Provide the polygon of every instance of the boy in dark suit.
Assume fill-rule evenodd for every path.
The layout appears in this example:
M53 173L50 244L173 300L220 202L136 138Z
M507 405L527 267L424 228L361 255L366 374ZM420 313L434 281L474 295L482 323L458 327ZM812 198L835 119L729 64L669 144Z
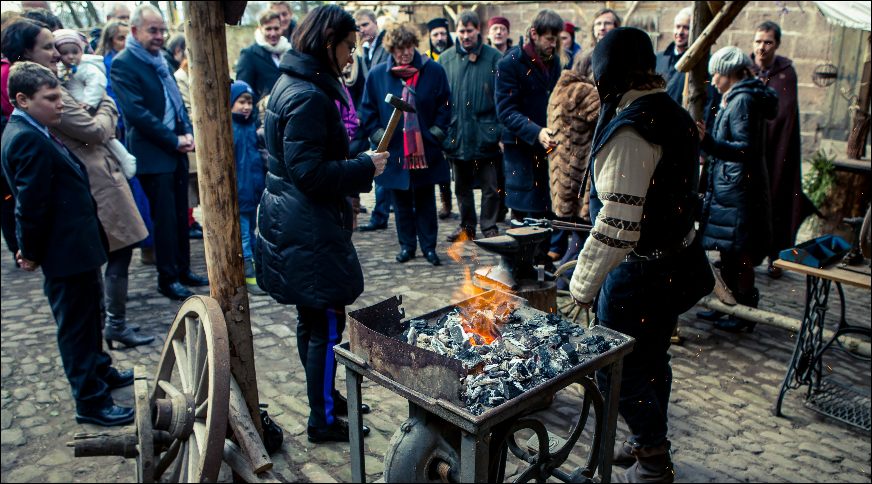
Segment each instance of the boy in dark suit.
M15 258L24 270L33 271L41 266L45 278L44 289L58 326L57 338L64 369L76 400L76 422L110 426L129 424L134 420L133 408L115 406L110 393L112 389L133 384L133 371L120 372L111 366L111 357L102 350L100 302L102 295L99 267L106 262L108 242L97 218L96 205L90 193L88 177L84 165L62 144L49 134L48 127L59 124L63 106L58 80L49 69L33 62L18 62L10 70L7 90L15 108L6 127L0 148L3 172L16 200L15 212L16 232L19 248Z

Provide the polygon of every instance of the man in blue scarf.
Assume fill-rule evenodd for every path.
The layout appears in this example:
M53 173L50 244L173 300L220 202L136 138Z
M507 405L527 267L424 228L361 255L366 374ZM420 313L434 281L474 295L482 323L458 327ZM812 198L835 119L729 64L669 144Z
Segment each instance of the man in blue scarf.
M183 300L194 294L186 286L208 286L208 280L191 272L188 232L188 160L186 154L194 149L191 123L172 73L161 53L168 31L161 12L151 4L142 4L135 10L131 20L131 35L127 37L126 48L114 59L110 76L126 126L129 149L138 158L137 175L149 201L154 228L156 265L158 270L158 292L172 299Z

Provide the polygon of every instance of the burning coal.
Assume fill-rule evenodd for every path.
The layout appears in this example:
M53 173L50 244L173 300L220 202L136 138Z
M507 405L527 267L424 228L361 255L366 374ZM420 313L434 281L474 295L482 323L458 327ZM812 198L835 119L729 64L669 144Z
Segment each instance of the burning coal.
M555 314L547 314L500 297L496 297L487 301L479 299L476 304L455 306L450 312L434 320L412 319L401 336L409 344L461 361L468 374L462 380L461 399L471 414L480 415L489 409L500 405L594 357L622 343L593 334Z

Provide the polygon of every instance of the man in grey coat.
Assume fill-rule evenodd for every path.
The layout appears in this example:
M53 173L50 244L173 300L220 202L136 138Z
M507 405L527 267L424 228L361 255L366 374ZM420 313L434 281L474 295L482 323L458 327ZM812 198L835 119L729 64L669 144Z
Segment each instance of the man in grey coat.
M445 69L451 89L452 119L444 145L445 151L453 167L455 178L455 190L461 216L460 226L446 239L453 243L465 235L470 240L475 238L476 217L473 185L476 180L482 192L480 225L485 238L495 236L499 233L496 226L499 201L496 163L502 162L499 142L501 131L494 100L494 89L496 66L502 56L498 50L484 44L480 31L481 21L476 12L464 11L459 17L457 25L457 42L455 46L443 52L438 61Z

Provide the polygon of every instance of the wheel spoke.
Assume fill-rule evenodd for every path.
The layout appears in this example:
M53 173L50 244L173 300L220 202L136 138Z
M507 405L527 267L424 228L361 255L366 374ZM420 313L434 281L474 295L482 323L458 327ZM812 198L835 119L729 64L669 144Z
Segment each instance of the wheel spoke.
M201 418L205 419L209 406L209 400L207 399L198 405L194 414L195 418Z
M176 367L178 371L181 383L182 389L185 393L192 393L191 381L190 380L191 375L188 356L183 343L176 339L172 339L172 345L176 360Z
M192 446L189 440L184 442L181 452L179 461L180 463L180 477L177 482L183 483L185 482L189 482L188 475L188 469L190 458L190 450Z
M176 457L172 463L172 470L166 482L171 482L175 483L180 482L180 477L185 459L187 454L187 442L181 442L179 450Z
M179 451L181 442L178 440L173 440L166 452L161 457L155 469L155 474L154 476L156 481L160 481L160 478L177 456Z
M205 451L206 435L206 431L207 431L205 422L195 421L192 436L195 440L196 444L199 454L203 454Z
M199 380L208 362L208 350L204 326L200 324L197 329L197 336L195 346L196 358L193 360L195 369L194 380Z
M183 396L183 393L176 388L173 384L168 381L164 380L160 380L157 385L170 397Z
M199 482L200 480L199 472L200 456L201 455L197 444L191 444L189 438L189 448L187 466L187 472L188 482Z
M192 376L191 381L192 383L196 381L195 368L197 357L196 351L197 327L197 322L195 318L188 316L185 319L185 342L186 352L189 359L188 363L189 363L188 373Z
M200 373L198 384L195 390L196 392L194 401L195 405L199 405L203 403L208 397L209 391L209 383L208 378L209 374L208 367L209 365L207 360L204 364L204 369Z

